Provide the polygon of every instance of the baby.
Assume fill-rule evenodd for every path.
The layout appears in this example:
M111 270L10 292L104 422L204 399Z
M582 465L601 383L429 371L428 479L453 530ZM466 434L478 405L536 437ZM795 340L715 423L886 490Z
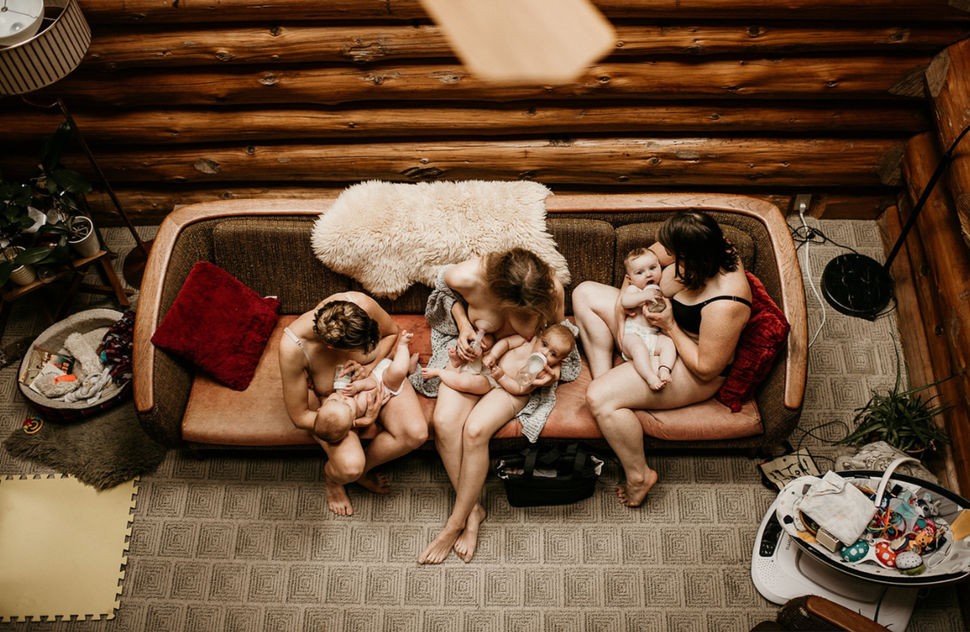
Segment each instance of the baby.
M393 359L385 358L379 362L368 377L351 382L342 388L336 388L318 409L312 433L327 443L336 444L343 440L349 433L351 429L365 427L371 423L362 418L367 408L367 401L371 394L375 395L380 403L384 398L399 394L407 375L415 368L418 358L418 354L411 355L409 346L414 334L402 330Z
M422 368L423 378L439 377L444 384L457 391L481 395L495 388L502 388L513 395L525 395L537 388L558 381L560 376L560 364L575 348L575 338L569 329L563 325L556 324L550 326L535 338L530 346L523 336L515 335L500 339L481 360L486 368L480 373L461 371L462 362L455 349L449 348L450 366L443 368ZM534 363L535 376L529 373L529 365Z
M652 390L660 390L671 381L671 368L677 357L676 347L670 337L662 333L647 321L643 311L653 307L657 311L663 311L663 301L650 300L659 296L659 284L662 272L657 256L647 248L637 248L628 253L624 261L628 286L620 299L622 306L625 310L635 310L634 315L625 317L621 350L624 360L633 362L638 373ZM659 356L659 362L654 361L655 356ZM645 290L649 285L656 286Z

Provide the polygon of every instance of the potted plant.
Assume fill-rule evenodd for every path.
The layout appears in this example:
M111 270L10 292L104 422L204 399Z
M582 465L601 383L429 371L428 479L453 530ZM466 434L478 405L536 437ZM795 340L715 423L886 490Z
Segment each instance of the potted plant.
M0 247L22 247L15 256L6 255L0 259L0 286L6 283L12 272L20 266L35 264L39 266L65 264L71 260L70 243L73 231L78 230L73 224L87 224L86 231L91 234L90 220L80 213L78 195L92 192L92 185L79 174L60 164L64 148L71 135L70 125L64 122L53 136L44 138L40 151L38 167L26 182L0 180Z
M873 390L870 400L863 406L855 410L854 424L856 429L836 444L862 445L877 441L883 441L903 452L918 456L927 450L935 451L937 443L950 445L950 441L946 433L935 425L934 418L952 408L950 403L933 405L934 396L924 401L918 393L944 382L948 378L926 385L901 391L900 358L896 349L897 373L894 388L886 394Z

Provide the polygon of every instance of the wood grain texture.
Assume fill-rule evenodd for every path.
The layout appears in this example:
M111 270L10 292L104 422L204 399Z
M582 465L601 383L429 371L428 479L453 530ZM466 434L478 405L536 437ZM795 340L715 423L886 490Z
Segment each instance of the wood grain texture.
M481 179L490 180L536 180L544 183L621 184L648 186L736 186L742 183L764 186L881 186L879 166L901 141L894 139L763 139L688 138L662 139L625 137L506 141L481 141L370 143L339 145L248 145L232 147L173 147L162 153L150 150L120 150L97 158L109 182L160 182L181 183L267 181L286 182L346 182L371 179L405 182ZM0 168L12 175L29 174L35 161L29 156L3 158ZM64 164L86 174L90 169L82 156L66 156Z
M81 0L80 4L88 20L94 24L121 23L166 23L221 22L228 13L237 21L281 21L361 19L406 21L428 19L418 0L330 0L323 2L312 0L280 0L270 3L253 0L200 0L196 2L173 2L169 0ZM596 0L595 5L609 18L647 19L670 18L695 19L700 15L707 19L870 20L875 16L885 20L903 19L913 21L970 21L966 12L949 5L946 0L927 0L917 3L906 0L796 0L780 3L770 0L744 0L727 4L718 0L657 0L649 2L638 0Z
M947 48L934 59L927 73L927 81L930 87L932 109L943 150L949 149L963 130L970 126L970 40L965 40ZM970 249L970 138L965 137L953 152L953 160L948 169L946 180L953 197L966 247Z
M270 67L263 71L245 67L178 69L155 73L121 72L110 74L76 71L56 84L56 94L74 106L114 107L201 106L296 104L337 104L358 101L486 101L623 99L648 100L751 98L790 99L895 99L904 101L911 97L893 95L890 91L911 69L931 62L929 55L906 54L887 56L874 55L756 59L726 59L660 60L597 64L576 81L558 87L535 85L497 87L472 76L463 66L452 64L386 65L371 67ZM46 88L31 96L38 101L55 98L55 88Z
M254 107L217 109L200 107L118 110L91 108L72 108L72 114L94 148L117 144L148 145L324 139L369 139L419 137L520 136L607 134L625 136L639 132L678 134L693 132L717 134L743 134L777 132L822 135L834 133L887 132L901 135L927 131L932 126L924 105L916 103L894 104L864 102L817 103L764 101L756 103L657 103L629 104L593 103L581 106L535 103L450 107L421 104L410 108L390 104L381 107L261 108ZM10 108L0 109L0 127L5 143L31 147L37 138L51 133L60 123L60 115L31 108Z
M929 269L918 229L914 227L911 237L903 243L891 269L896 307L896 318L909 386L913 387L926 386L951 375L949 356L944 337L936 332L939 325L938 295L928 279ZM902 232L902 227L911 215L912 205L903 193L899 205L887 209L877 222L885 251L888 256ZM959 493L958 477L953 466L951 446L940 446L938 455L926 455L924 462L944 483L947 488ZM951 381L928 389L920 394L923 399L938 402L954 401L957 397L956 385ZM943 425L950 423L944 416Z
M945 342L952 374L957 375L950 382L956 389L955 410L947 419L947 428L954 445L953 454L954 464L961 490L970 490L970 377L966 371L970 362L970 254L960 236L959 223L945 188L938 185L928 199L918 218L917 223L932 282L938 293L939 323L937 331ZM925 133L913 137L907 144L903 167L910 199L914 203L918 200L939 161L940 151L933 133ZM934 367L945 361L944 357L934 356Z
M207 66L234 66L252 64L339 63L367 64L407 60L455 58L455 53L438 26L423 24L400 26L347 25L327 23L277 25L213 25L207 29L184 24L138 28L99 27L83 62L84 69L105 70ZM646 56L669 55L732 55L817 53L821 52L938 51L966 37L970 25L955 23L848 24L834 31L829 23L748 22L728 24L710 23L617 25L610 61Z

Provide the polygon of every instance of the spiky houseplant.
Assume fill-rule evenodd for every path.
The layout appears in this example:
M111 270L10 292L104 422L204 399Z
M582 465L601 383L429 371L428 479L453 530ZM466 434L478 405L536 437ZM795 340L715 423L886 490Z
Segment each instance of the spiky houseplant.
M39 165L27 182L0 180L0 235L5 243L4 256L0 258L0 286L6 283L11 272L19 266L30 264L63 264L71 259L68 241L72 234L73 219L79 212L78 195L92 192L92 185L79 174L61 165L61 157L72 132L69 124L65 122L59 127L54 135L43 139L39 154ZM34 228L40 215L45 217L42 227ZM13 257L14 249L8 246L19 246L24 249Z
M902 451L916 454L927 450L934 451L938 443L949 445L950 441L946 433L934 424L934 418L953 407L948 403L933 405L934 396L924 401L918 393L941 383L948 378L926 385L901 391L901 365L898 348L896 350L896 378L893 390L883 393L872 390L870 400L862 407L855 409L854 431L836 444L862 445L881 440Z

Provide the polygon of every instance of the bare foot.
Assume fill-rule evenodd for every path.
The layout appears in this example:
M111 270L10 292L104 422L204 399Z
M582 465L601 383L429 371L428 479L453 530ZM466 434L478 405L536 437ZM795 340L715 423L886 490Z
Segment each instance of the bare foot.
M645 378L646 382L651 389L655 391L660 390L664 387L665 383L658 377L650 375Z
M453 530L446 526L435 538L422 553L418 559L418 564L438 564L444 561L450 553L452 548L461 532L461 529Z
M414 373L417 368L419 359L419 354L415 353L411 355L409 363L408 374Z
M383 474L370 471L356 481L360 485L372 492L385 495L390 493L390 489L388 478Z
M329 476L325 476L325 490L327 497L329 509L336 514L342 516L349 516L353 514L353 509L349 498L343 485L335 482Z
M439 377L442 370L438 368L426 367L421 369L423 379L427 380L435 377Z
M670 370L665 367L661 367L658 372L658 376L663 386L664 386L672 381Z
M639 482L632 481L628 478L625 485L616 488L619 503L629 507L637 507L641 505L647 494L656 483L658 479L658 473L654 470L649 470L648 474Z
M464 362L459 355L457 349L453 347L447 347L447 353L449 357L452 368L460 368L464 363Z
M474 554L477 547L478 532L480 524L484 521L487 515L483 506L479 503L477 503L467 518L465 527L456 541L453 547L458 556L466 563L470 562Z

